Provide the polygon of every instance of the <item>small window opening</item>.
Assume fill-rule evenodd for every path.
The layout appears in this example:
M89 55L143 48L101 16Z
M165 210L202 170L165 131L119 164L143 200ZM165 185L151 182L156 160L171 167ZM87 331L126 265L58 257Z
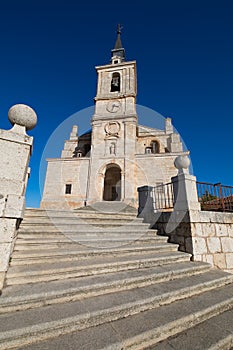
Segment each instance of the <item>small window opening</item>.
M78 145L75 149L74 153L73 154L74 159L75 158L84 156L83 155L83 151Z
M114 72L116 73L113 73L112 77L111 86L111 92L120 91L120 74L118 72Z
M147 154L151 154L152 152L152 148L150 147L146 147L145 150L146 155Z
M118 62L118 60L116 60L115 59L114 64L117 64Z
M66 184L65 187L65 194L71 194L72 186L72 184Z

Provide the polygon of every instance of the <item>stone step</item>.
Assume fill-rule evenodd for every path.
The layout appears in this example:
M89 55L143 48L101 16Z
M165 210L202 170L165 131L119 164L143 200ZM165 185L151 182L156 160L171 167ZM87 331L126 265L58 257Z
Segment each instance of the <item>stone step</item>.
M18 346L23 347L32 343L49 339L93 327L97 327L108 322L119 335L117 344L113 339L111 344L108 344L109 349L144 349L194 326L233 308L232 284L209 288L208 284L202 274L201 276L187 277L187 279L170 281L147 287L138 288L128 291L121 291L117 293L110 293L105 295L58 305L51 305L43 308L14 312L0 317L0 349L11 349ZM75 348L80 348L77 343Z
M76 236L80 238L83 237L83 238L90 237L95 237L99 239L104 238L108 238L113 239L114 237L122 239L123 238L137 239L141 237L157 237L157 230L148 229L148 230L137 231L133 230L129 231L118 230L111 231L113 230L90 230L82 231L72 230L74 231L69 230L61 232L56 229L52 231L47 232L44 230L32 232L30 230L24 231L20 229L17 238L41 238L54 237L59 238L70 237L74 237ZM158 236L161 237L166 237L167 240L167 236Z
M137 239L144 237L152 238L156 237L156 234L150 233L148 235L148 231L142 230L137 230L119 231L113 230L115 231L109 230L70 230L62 231L54 230L46 231L42 230L33 232L31 231L24 232L20 231L17 237L21 239L36 238L69 238L73 239L76 237L82 239L82 238L111 239L128 239L132 240ZM168 236L159 236L164 237L168 240Z
M233 310L230 310L211 318L172 337L161 342L156 345L150 347L148 350L165 350L163 349L172 350L186 350L184 349L195 350L200 349L207 350L232 349L233 345ZM53 349L51 346L51 350Z
M112 273L88 277L78 278L72 278L67 281L61 280L48 283L37 283L33 285L25 285L20 288L12 286L5 288L2 296L0 300L0 313L3 313L34 308L58 303L67 302L84 299L93 296L101 295L135 288L148 286L156 283L168 281L204 273L208 271L213 278L213 273L209 264L205 263L193 263L181 263L177 265L171 265L159 266L143 269ZM223 278L227 281L226 276L218 271L215 277Z
M59 220L57 219L53 221L49 220L45 220L44 222L37 221L33 222L30 220L26 221L21 224L20 228L26 229L32 227L42 226L44 227L55 226L62 227L66 225L77 226L84 226L96 227L94 226L100 227L104 226L115 227L121 226L125 227L136 226L140 226L140 228L148 229L149 224L136 220L126 221L128 220L111 220L113 219L107 220L99 219L87 220L79 219Z
M159 350L170 349L183 350L190 349L211 350L228 349L220 346L229 342L230 334L232 338L232 321L229 327L229 320L233 315L232 303L229 299L229 305L223 297L219 304L215 304L215 297L221 293L224 296L225 288L221 288L212 292L208 292L195 298L188 298L182 302L178 302L160 308L161 314L156 313L156 309L133 316L126 319L118 320L109 324L116 330L118 336L122 341L113 343L109 341L108 346L102 348L103 350L112 349L127 349L143 349L152 350L161 349ZM203 326L203 331L195 334L195 339L189 338L190 347L186 347L179 339L180 334L185 334L194 330L198 324L197 333ZM221 331L219 328L218 335L221 339L215 343L213 332L215 328L209 328L207 334L204 333L204 329L207 329L208 325L214 325L215 320L221 327ZM199 347L194 340L203 336L202 344L208 337L211 333L212 340L212 344ZM169 340L172 335L176 342L176 347L171 346L163 347ZM220 322L227 322L227 332L224 324ZM164 340L168 340L164 343L159 343ZM221 338L225 338L223 342ZM228 287L228 293L230 288ZM206 324L204 323L210 321Z
M36 243L41 243L41 244L49 242L57 243L68 242L74 243L90 241L90 242L95 241L106 242L110 241L119 242L139 242L137 243L150 242L158 243L160 242L167 243L169 237L157 235L156 232L144 233L146 232L138 232L133 234L125 233L120 234L113 232L77 232L69 232L63 233L57 232L48 234L44 233L21 233L17 236L17 240L15 246L18 244Z
M221 350L228 350L232 349L233 343L233 325L232 321L233 315L233 311L229 310L224 312L197 325L190 328L181 334L177 333L174 337L165 340L153 346L147 347L146 350ZM127 338L125 334L123 341L119 342L121 338L121 333L118 328L116 331L111 325L114 325L114 322L109 324L104 324L57 337L37 343L24 346L23 350L48 350L67 349L98 350L117 350L121 349L128 350L141 350L146 348L142 345L141 346L135 345L129 334L129 338ZM140 330L138 330L138 339L140 336Z
M99 240L95 237L76 237L72 238L72 237L66 238L68 239L62 238L64 239L55 239L51 238L46 240L47 239L19 239L19 242L15 246L15 251L37 250L46 249L67 248L72 249L72 244L77 244L91 248L105 249L106 248L115 248L123 246L135 246L139 247L140 246L144 247L146 245L151 244L149 245L165 244L167 240L148 238L149 239L144 239L140 237L138 238L124 238L120 239L118 238L106 239L106 238Z
M65 256L73 258L74 256L78 259L94 256L104 255L105 256L109 255L128 254L132 253L134 254L151 252L160 252L164 251L173 252L177 251L178 245L172 244L162 244L164 243L150 245L136 246L128 245L124 246L101 248L97 249L93 249L93 247L89 247L77 243L73 243L70 247L70 245L52 249L51 247L44 248L42 245L40 250L36 249L24 250L25 251L14 249L14 260L19 259L26 259L28 263L33 259L41 258L46 259L52 257L60 258Z
M164 237L158 238L136 238L134 239L124 238L120 240L119 238L112 237L112 239L98 239L98 237L88 237L90 238L85 237L83 238L81 237L77 238L77 236L74 240L70 239L56 240L58 239L43 239L45 240L37 239L18 239L13 250L17 251L36 250L41 250L41 248L46 249L67 248L71 248L75 241L80 244L92 247L107 248L129 245L137 245L137 246L141 245L143 246L149 243L152 245L160 243L166 243L168 239Z
M47 232L54 232L59 231L63 232L72 231L94 231L101 232L101 230L107 230L113 232L121 232L144 231L148 230L148 224L132 222L133 223L121 225L115 222L111 223L88 224L88 223L83 221L78 223L60 224L57 223L56 225L51 223L45 224L47 223L39 224L38 223L32 224L22 224L18 232L40 232L42 229Z
M11 266L7 274L6 285L11 285L42 282L51 281L88 276L117 272L122 271L127 271L171 264L190 261L190 255L186 253L178 252L169 253L165 252L157 252L159 253L131 255L118 256L117 261L115 256L107 256L91 257L82 260L74 258L70 260L54 259L49 259L49 263L44 259L38 259L37 263L30 261L30 265L25 259L17 262L16 259L12 259Z
M47 233L20 234L17 239L20 242L34 241L35 242L42 240L43 241L48 241L48 242L53 240L59 242L73 242L74 244L91 241L90 242L96 241L97 242L111 241L115 242L119 241L120 242L130 242L132 243L138 241L151 241L155 243L155 244L160 242L167 243L168 237L164 236L148 235L143 232L131 233L123 233L119 234L110 232L102 232L102 234L97 232L68 232L64 233L55 232L46 234Z
M74 214L80 217L82 216L86 216L88 217L92 216L105 217L124 217L135 218L139 217L138 215L138 211L136 210L131 212L129 211L114 211L91 210L81 209L81 208L77 210L75 208L73 211Z
M36 217L38 216L33 217L29 217L25 216L21 225L22 226L26 225L43 224L68 224L77 223L104 224L116 224L120 225L138 223L142 223L144 219L133 217L129 218L119 217L95 217L89 217L91 216L83 217L65 217L67 216L59 217L48 217L44 216Z
M112 217L133 218L137 217L137 211L127 212L115 210L116 211L107 211L90 209L90 210L85 209L71 210L64 210L50 209L46 210L40 209L30 209L26 208L24 218L31 217L79 217L84 216L89 217L96 216L105 218L108 217Z
M106 214L109 213L115 213L113 214L120 213L133 213L134 215L137 214L137 209L122 202L104 201L100 201L102 202L98 202L91 204L93 205L88 205L88 206L76 209L75 211L80 212L78 211L83 211L87 212L92 211L102 212Z

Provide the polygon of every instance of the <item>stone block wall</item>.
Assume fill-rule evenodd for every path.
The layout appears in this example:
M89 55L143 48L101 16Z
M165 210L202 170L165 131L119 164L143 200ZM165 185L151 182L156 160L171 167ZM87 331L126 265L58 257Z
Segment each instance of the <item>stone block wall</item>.
M194 260L207 262L216 267L227 271L233 273L233 213L207 212L204 211L199 213L199 222L191 222L192 242L193 248Z
M84 206L87 194L88 179L88 175L90 163L90 158L81 157L83 158L69 158L47 159L48 164L45 183L42 201L41 202L40 207L44 209L64 209L66 210L73 209ZM66 194L65 191L66 184L70 184L72 187L70 194Z
M153 227L159 229L159 234L166 235L169 237L169 242L174 243L179 245L179 250L192 254L192 260L197 261L201 261L209 263L214 267L233 273L233 213L215 212L208 211L186 212L177 212L151 213L150 218L147 213L147 222L151 222Z

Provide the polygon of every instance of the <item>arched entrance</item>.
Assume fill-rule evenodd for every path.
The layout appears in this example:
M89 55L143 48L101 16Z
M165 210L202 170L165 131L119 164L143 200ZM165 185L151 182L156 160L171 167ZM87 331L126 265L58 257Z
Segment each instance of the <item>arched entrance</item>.
M115 164L109 164L106 168L104 183L103 200L106 201L120 201L121 199L121 170L119 166Z

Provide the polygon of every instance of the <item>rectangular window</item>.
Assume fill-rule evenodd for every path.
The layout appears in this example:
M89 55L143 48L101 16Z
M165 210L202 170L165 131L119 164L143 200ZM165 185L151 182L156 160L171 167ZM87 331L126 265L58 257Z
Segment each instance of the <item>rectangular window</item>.
M65 187L65 194L71 194L72 186L71 184L66 184Z

